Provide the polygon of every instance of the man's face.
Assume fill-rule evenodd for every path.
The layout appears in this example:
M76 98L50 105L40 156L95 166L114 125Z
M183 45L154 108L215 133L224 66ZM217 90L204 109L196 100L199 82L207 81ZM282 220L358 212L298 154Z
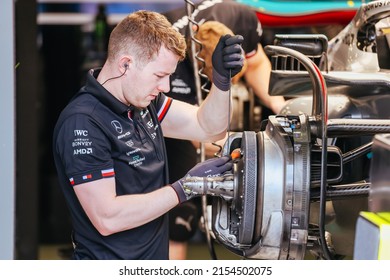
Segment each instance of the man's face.
M140 108L144 108L148 106L152 100L154 100L160 92L169 92L170 88L170 76L176 69L179 57L172 52L168 50L163 46L154 60L141 67L138 67L134 65L129 69L130 74L123 87L125 99L132 105Z

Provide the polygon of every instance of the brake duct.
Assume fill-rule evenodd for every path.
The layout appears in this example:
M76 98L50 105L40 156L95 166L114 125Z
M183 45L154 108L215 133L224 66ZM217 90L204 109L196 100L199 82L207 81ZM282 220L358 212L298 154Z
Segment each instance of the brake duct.
M250 132L237 133L230 138L231 147L224 146L224 154L233 149L240 148L242 156L234 163L234 181L236 188L232 202L219 199L214 199L212 206L212 230L217 240L235 252L247 258L260 259L303 259L308 235L308 218L310 198L310 136L307 117L303 115L293 119L287 119L283 117L271 116L266 129L258 133Z

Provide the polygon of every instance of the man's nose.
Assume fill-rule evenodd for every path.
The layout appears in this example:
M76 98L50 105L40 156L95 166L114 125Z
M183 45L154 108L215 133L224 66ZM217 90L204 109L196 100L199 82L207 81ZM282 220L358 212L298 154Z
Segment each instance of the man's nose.
M166 93L170 91L170 76L169 76L162 78L158 86L158 88L159 92L163 92Z

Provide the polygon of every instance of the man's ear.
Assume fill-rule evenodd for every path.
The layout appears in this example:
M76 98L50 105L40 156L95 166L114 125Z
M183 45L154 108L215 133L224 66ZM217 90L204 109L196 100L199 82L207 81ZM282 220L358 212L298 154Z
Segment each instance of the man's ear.
M120 66L121 70L123 68L125 71L128 70L131 65L132 60L131 59L130 57L126 56L124 58L123 56L120 60Z

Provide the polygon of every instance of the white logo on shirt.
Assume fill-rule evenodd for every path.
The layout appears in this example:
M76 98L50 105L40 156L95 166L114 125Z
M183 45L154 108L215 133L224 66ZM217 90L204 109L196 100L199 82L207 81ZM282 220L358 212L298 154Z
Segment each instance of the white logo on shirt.
M122 126L118 120L115 120L111 121L111 124L117 132L119 134L120 134L124 131L123 130Z
M198 14L199 12L208 8L209 7L213 6L218 3L222 3L224 1L220 0L209 0L202 2L198 7L198 8L193 11L192 16L195 18ZM189 19L187 15L186 15L173 24L173 27L178 30L182 29L188 25L189 21Z

